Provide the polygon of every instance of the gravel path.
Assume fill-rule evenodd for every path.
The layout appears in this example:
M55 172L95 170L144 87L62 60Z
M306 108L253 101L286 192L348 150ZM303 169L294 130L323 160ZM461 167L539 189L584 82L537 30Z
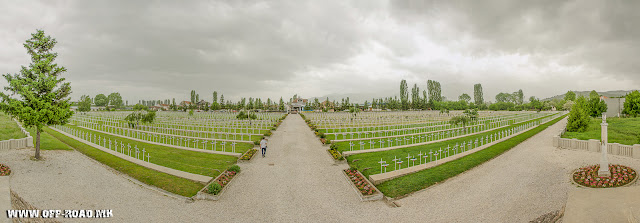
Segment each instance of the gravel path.
M559 132L566 121L562 121L495 159L464 174L400 200L401 208L390 208L383 202L360 202L340 172L348 166L332 166L333 162L322 146L298 115L290 115L272 136L266 158L256 157L251 163L241 164L243 172L227 190L220 201L198 201L190 203L157 192L136 184L77 152L71 151L43 151L46 161L36 162L28 160L33 150L26 149L0 153L0 160L10 165L15 172L11 182L13 190L36 207L50 209L113 209L114 218L108 219L117 222L222 222L226 221L275 222L375 222L399 220L403 221L452 222L526 222L548 212L560 209L565 202L570 188L569 173L581 165L592 163L598 159L598 154L581 151L559 150L551 146L551 137ZM640 169L640 162L629 158L611 157L612 162L624 164Z

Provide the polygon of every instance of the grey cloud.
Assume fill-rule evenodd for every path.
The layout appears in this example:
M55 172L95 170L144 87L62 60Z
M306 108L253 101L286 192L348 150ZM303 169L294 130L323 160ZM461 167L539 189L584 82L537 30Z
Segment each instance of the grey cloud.
M640 54L640 29L635 28L640 26L640 1L558 1L554 0L536 1L516 1L500 0L478 1L466 0L461 1L392 1L391 11L399 18L413 17L413 19L444 18L448 26L455 27L459 35L470 35L479 41L467 50L480 55L493 55L506 52L513 53L555 55L564 56L558 62L568 65L587 65L600 70L603 74L631 79L640 84L639 65L635 60Z
M72 82L74 100L83 94L108 93L118 91L131 102L141 99L187 98L190 90L195 89L202 98L209 99L214 89L233 101L240 97L289 97L296 92L308 97L354 93L380 97L396 94L400 79L404 78L425 88L427 79L441 80L443 92L450 100L463 93L470 93L474 83L484 83L486 99L500 92L512 92L522 87L526 94L545 97L563 93L569 90L616 89L619 83L640 83L640 64L635 61L640 51L640 12L640 3L628 1L505 1L501 0L473 1L189 1L22 1L5 3L0 10L0 48L0 73L14 73L29 61L20 44L37 28L41 28L58 39L59 62L70 70L65 76ZM523 65L501 64L503 55L522 55L529 58ZM426 41L439 49L423 48L420 41ZM487 67L472 64L487 59ZM580 71L566 72L573 67L580 67Z

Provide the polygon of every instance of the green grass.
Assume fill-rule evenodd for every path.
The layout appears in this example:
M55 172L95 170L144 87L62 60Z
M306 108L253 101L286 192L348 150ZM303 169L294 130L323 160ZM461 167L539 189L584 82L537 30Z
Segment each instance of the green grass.
M40 137L40 149L43 150L73 150L68 145L64 143L52 136L48 133L46 132L41 132ZM35 128L27 128L27 130L33 138L33 144L35 148L36 142L36 133Z
M102 163L143 183L154 186L175 194L188 197L194 196L198 191L204 187L204 184L157 171L146 168L120 158L92 147L70 138L51 129L45 128L44 130L56 138L74 148L78 151L97 161Z
M405 157L409 154L415 156L420 152L427 153L438 150L442 147L443 151L447 146L453 147L456 143L469 142L470 140L474 141L481 137L485 137L489 135L521 125L522 125L545 118L542 117L515 125L513 125L484 133L477 134L455 139L423 145L402 148L391 150L367 153L356 154L347 157L350 166L355 167L360 170L365 177L367 177L372 174L379 174L381 169L379 162L381 158L385 158L387 162L394 157L403 158L403 161L407 161ZM455 155L454 151L450 151L449 156ZM390 167L386 168L389 171L395 170ZM445 158L447 156L438 156L441 158ZM462 152L459 148L458 152ZM356 162L352 162L355 160L359 160ZM406 167L406 163L402 166ZM368 167L370 169L363 170Z
M224 171L231 165L236 163L237 157L224 155L192 151L179 149L163 146L146 143L105 134L85 129L72 126L68 127L95 134L101 137L106 137L119 142L117 143L123 142L125 146L125 152L127 149L127 144L130 143L132 150L132 156L134 156L135 145L141 151L143 148L150 153L150 159L152 163L174 169L201 175L215 177L219 175L220 171ZM142 152L140 152L140 156L142 156Z
M502 142L498 143L483 150L468 155L456 160L448 162L438 166L411 174L390 180L377 185L377 188L387 196L394 197L402 196L426 188L455 176L490 160L514 147L529 138L533 136L559 121L567 115L556 118L549 122L528 131L520 134Z
M550 114L546 116L540 117L526 121L501 127L497 129L488 132L480 133L473 133L462 135L461 134L462 138L454 139L448 139L459 136L455 136L449 135L444 138L449 140L442 142L432 143L425 145L413 146L408 148L404 148L397 150L406 153L406 152L413 151L417 153L421 149L424 151L428 151L428 149L436 149L440 146L445 147L449 144L453 145L457 142L472 140L480 137L484 137L512 127L522 125L533 121L538 120L551 116ZM377 143L373 144L373 149L389 147L389 143L385 140L390 139L394 140L393 146L397 146L399 142L395 141L396 137L384 137L385 142L382 147L378 142L380 139L372 140ZM345 141L341 142L337 142L331 143L338 146L338 151L342 152L350 150L349 141ZM353 150L360 150L359 141L352 141L354 144ZM364 150L371 149L370 145L367 140L360 140L365 142ZM422 139L416 139L416 145L419 141L423 143ZM434 139L427 138L427 142L434 141ZM401 145L405 145L404 141ZM408 143L412 143L409 140ZM409 138L411 136L406 136ZM417 137L418 135L414 135Z
M236 145L236 153L244 153L250 149L254 147L254 143L238 142ZM188 147L190 148L194 148L194 145L193 140L185 146L184 142L179 144L177 138L172 145ZM209 142L206 146L199 141L195 148L200 149L205 149L210 150L212 146ZM141 133L137 135L138 137L134 134L128 137L136 138L149 141L149 137L143 137ZM225 152L232 152L231 142L226 141ZM259 140L264 136L254 136L251 138L254 142ZM164 143L165 141L160 138L157 138L157 142L156 139L153 139L154 142ZM122 136L123 134L123 130L120 130L115 133L111 133ZM216 146L217 151L221 149L220 141ZM172 141L166 140L167 144L171 144ZM180 137L180 135L171 135L176 137Z
M618 143L626 145L640 144L640 117L636 118L607 118L608 128L608 143ZM566 138L574 138L582 140L594 139L601 140L601 125L602 119L598 118L592 118L586 132L567 132L561 137Z
M18 139L26 137L22 132L18 125L7 115L3 113L0 113L0 141L2 141L10 139Z

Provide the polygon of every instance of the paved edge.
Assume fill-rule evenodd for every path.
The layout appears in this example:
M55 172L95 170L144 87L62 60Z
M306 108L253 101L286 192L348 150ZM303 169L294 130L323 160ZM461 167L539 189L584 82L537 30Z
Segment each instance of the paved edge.
M10 186L10 179L11 175L7 176L0 176L0 210L4 212L3 216L5 216L2 218L6 218L6 222L12 222L11 220L7 218L6 214L6 210L12 209L11 201Z

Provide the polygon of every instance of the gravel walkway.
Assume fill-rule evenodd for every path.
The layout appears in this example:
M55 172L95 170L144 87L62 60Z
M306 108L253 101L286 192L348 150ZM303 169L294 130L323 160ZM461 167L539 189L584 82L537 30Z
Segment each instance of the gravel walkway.
M108 219L117 222L222 222L226 221L275 222L364 222L398 221L457 222L526 222L546 213L560 209L566 201L567 192L570 188L569 173L578 166L592 163L598 159L598 154L581 151L559 150L551 146L551 137L560 131L565 122L558 123L496 159L448 181L398 201L402 207L390 208L383 202L360 202L355 193L341 174L347 166L332 166L333 162L322 146L298 115L290 115L271 138L266 158L256 157L251 163L241 164L243 171L219 201L198 201L189 203L140 186L75 151L42 151L47 160L39 162L30 161L28 157L33 153L31 149L16 150L0 153L0 161L11 166L15 174L11 181L12 189L33 205L45 209L113 209L114 218ZM611 157L612 162L624 164L640 169L640 162L629 158Z

